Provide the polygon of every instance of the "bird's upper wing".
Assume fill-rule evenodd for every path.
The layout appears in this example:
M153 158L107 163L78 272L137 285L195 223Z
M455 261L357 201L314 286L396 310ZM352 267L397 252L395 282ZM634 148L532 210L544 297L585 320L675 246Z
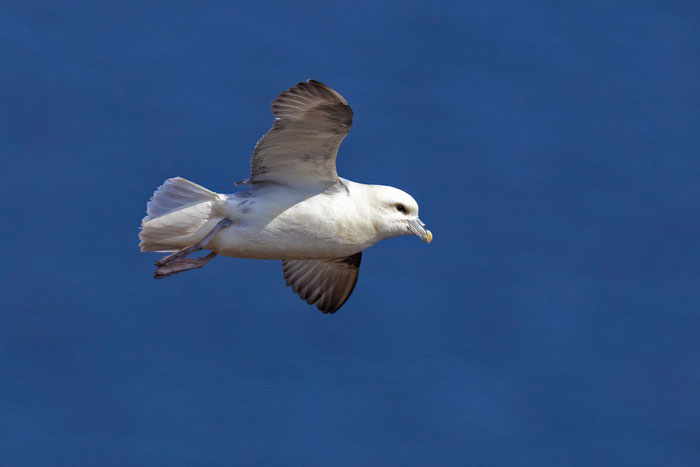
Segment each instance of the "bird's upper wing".
M336 169L336 157L339 146L349 131L352 124L353 112L343 97L325 84L312 80L297 85L279 95L271 107L275 120L271 129L257 143L251 161L251 177L240 184L252 184L268 181L294 186L327 182L334 183L339 181Z
M329 260L282 260L283 273L287 286L291 286L294 292L310 304L316 304L317 308L324 313L333 313L339 309L351 295L357 281L362 254L359 252L348 257Z

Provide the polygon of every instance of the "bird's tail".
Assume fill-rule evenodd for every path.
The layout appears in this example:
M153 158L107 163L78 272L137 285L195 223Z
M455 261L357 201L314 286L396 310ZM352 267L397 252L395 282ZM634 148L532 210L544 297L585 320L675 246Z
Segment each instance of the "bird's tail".
M226 196L211 191L199 185L180 177L167 179L156 191L147 205L147 216L143 218L139 235L141 251L174 251L194 244L201 240L223 217L219 212L221 207L225 204Z

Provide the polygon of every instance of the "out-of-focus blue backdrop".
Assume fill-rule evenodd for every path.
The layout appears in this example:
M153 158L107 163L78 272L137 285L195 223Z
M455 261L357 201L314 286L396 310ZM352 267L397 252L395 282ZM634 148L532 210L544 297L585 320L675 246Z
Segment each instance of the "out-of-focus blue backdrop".
M11 2L0 7L0 135L2 222L0 357L0 465L699 465L700 321L699 7L695 1L585 1L365 2ZM233 192L233 182L248 176L251 148L272 123L268 104L279 92L308 77L326 82L343 94L355 110L355 126L340 149L339 172L351 180L397 186L413 194L436 240L429 246L410 236L381 243L366 251L357 289L337 315L324 316L285 288L279 262L218 258L203 269L159 281L151 279L156 254L137 251L137 231L151 192L167 177L182 176L221 192Z

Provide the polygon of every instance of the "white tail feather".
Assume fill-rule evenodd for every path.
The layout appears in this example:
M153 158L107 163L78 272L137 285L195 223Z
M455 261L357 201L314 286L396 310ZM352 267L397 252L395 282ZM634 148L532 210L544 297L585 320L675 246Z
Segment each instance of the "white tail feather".
M226 196L211 191L199 185L180 177L167 179L156 191L147 205L147 216L143 218L139 237L141 241L139 245L142 251L173 251L197 243L223 217L217 213L217 208L225 203Z

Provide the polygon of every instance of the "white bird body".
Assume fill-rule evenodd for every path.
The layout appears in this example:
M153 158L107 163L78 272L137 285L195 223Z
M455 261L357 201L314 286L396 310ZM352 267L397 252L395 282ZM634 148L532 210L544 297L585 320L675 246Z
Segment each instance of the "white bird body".
M363 250L389 236L392 230L390 225L384 226L381 219L375 219L370 205L366 202L372 192L378 190L398 190L388 187L361 184L342 179L344 189L316 187L307 191L303 191L278 184L267 184L253 192L245 191L226 195L218 194L210 199L154 219L164 226L176 225L175 218L186 217L192 226L199 225L196 231L170 237L160 236L157 251L175 251L199 242L222 218L231 220L230 226L215 235L206 248L223 256L257 259L332 259L348 256ZM192 184L185 179L168 179L173 184ZM146 220L145 226L156 228Z
M344 181L348 191L333 189L316 192L300 192L281 185L267 186L251 202L251 198L229 195L225 204L226 217L232 220L232 225L218 234L209 245L211 250L225 256L265 259L330 259L344 257L362 251L381 239L372 223L367 206L357 194L367 192L365 185Z
M203 266L217 254L232 257L282 260L285 279L300 296L326 313L334 313L351 295L358 276L362 251L381 240L400 235L413 234L430 243L432 236L418 217L418 205L410 195L393 187L357 183L338 177L335 167L337 149L352 124L352 111L342 96L324 84L310 80L282 93L272 104L275 123L270 131L258 141L252 160L251 178L239 184L251 186L248 190L227 195L216 193L180 177L168 179L156 191L148 204L140 235L142 251L177 252L156 262L156 279ZM212 250L208 257L188 259L189 254L202 249Z

